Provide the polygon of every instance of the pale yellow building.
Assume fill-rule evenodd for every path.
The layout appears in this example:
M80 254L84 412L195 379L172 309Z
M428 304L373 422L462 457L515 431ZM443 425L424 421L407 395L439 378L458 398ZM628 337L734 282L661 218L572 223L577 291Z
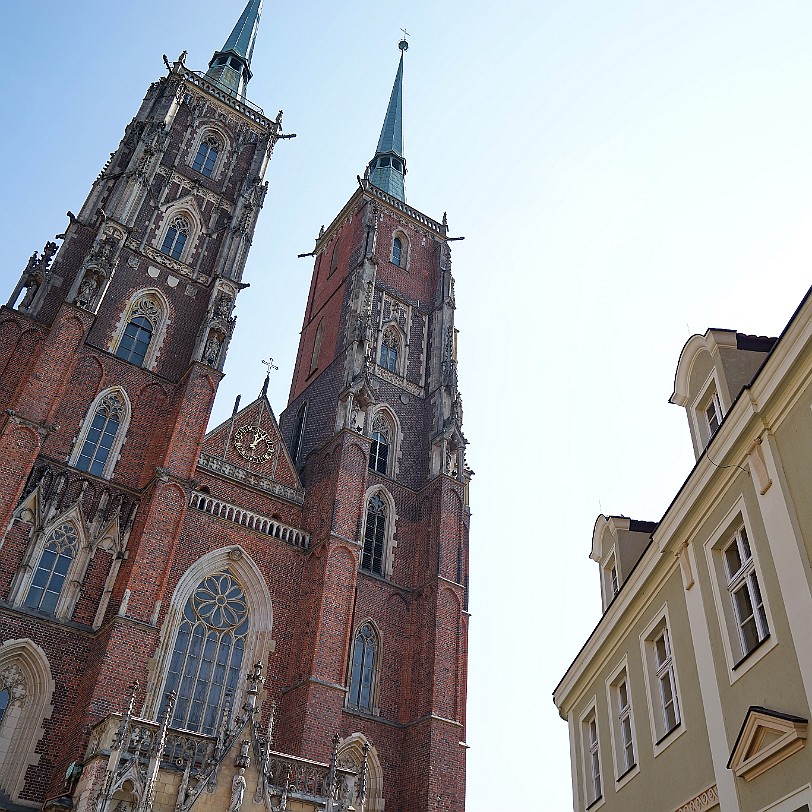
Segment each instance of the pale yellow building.
M697 463L659 523L599 515L595 525L590 556L600 567L603 616L554 691L554 700L569 729L574 810L669 812L808 812L812 807L812 748L806 745L812 692L812 297L809 293L778 340L713 329L689 339L679 359L671 402L685 408Z

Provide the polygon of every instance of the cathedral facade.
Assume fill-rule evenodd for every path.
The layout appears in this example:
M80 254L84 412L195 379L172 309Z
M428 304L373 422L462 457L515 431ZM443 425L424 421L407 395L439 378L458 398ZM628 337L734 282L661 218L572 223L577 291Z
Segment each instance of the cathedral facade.
M203 74L186 67L184 53L150 89L65 233L32 256L0 317L0 528L0 809L75 809L90 812L339 810L460 812L464 809L469 506L461 398L457 387L455 307L447 222L428 217L405 202L402 136L402 84L405 41L376 153L343 209L317 239L312 280L288 405L277 422L265 392L221 425L206 430L235 324L234 310L266 186L264 175L283 131L281 115L270 119L245 96L262 3L250 0L232 33Z

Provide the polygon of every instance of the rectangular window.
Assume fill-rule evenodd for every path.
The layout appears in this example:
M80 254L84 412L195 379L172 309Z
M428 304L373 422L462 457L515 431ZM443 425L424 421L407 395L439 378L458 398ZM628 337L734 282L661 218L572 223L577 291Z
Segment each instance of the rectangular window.
M619 767L622 776L636 764L632 731L631 709L627 681L624 676L616 688L616 711L618 723L620 752Z
M606 610L618 593L620 588L620 577L617 560L614 549L612 549L607 559L601 566L603 609Z
M653 641L653 647L656 671L656 677L659 693L662 727L660 738L664 737L680 724L680 714L675 685L673 660L669 634L666 626Z
M709 438L713 437L720 425L722 420L721 406L717 392L713 391L709 400L704 408L709 434Z
M658 614L640 636L641 653L644 668L645 682L654 752L655 757L685 731L682 715L682 706L679 689L679 681L673 644L672 627L669 618L667 606L663 606Z
M618 789L638 773L637 766L635 728L629 679L625 657L607 680L607 697L611 726L615 773Z
M602 793L599 749L596 718L593 714L587 725L588 731L589 761L589 788L591 789L590 802L594 801L601 797Z
M731 540L722 552L727 582L727 588L732 604L742 655L746 655L768 636L769 630L766 612L748 538L745 528L741 527L734 534Z
M599 738L595 706L593 705L581 721L581 731L586 807L588 808L602 798L602 784L601 765L599 745Z

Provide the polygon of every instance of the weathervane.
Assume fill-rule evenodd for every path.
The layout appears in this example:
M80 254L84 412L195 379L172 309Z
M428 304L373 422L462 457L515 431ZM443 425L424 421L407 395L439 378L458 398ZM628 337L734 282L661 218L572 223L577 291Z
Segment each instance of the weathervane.
M399 30L401 30L404 36L398 44L399 49L404 52L409 49L409 44L406 38L411 35L403 28Z

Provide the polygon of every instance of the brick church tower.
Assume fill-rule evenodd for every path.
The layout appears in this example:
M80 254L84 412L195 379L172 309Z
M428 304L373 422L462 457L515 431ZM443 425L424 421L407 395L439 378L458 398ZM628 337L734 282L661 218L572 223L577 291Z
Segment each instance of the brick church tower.
M0 317L0 529L0 810L75 809L79 812L279 812L283 810L460 812L464 809L469 514L461 400L457 387L453 284L447 227L405 203L402 104L404 42L378 149L348 203L316 241L314 270L288 406L278 424L265 393L208 434L206 429L236 320L233 311L266 186L264 175L283 126L245 98L262 1L250 0L230 36L202 74L185 67L185 53L154 84L64 235L32 256Z

